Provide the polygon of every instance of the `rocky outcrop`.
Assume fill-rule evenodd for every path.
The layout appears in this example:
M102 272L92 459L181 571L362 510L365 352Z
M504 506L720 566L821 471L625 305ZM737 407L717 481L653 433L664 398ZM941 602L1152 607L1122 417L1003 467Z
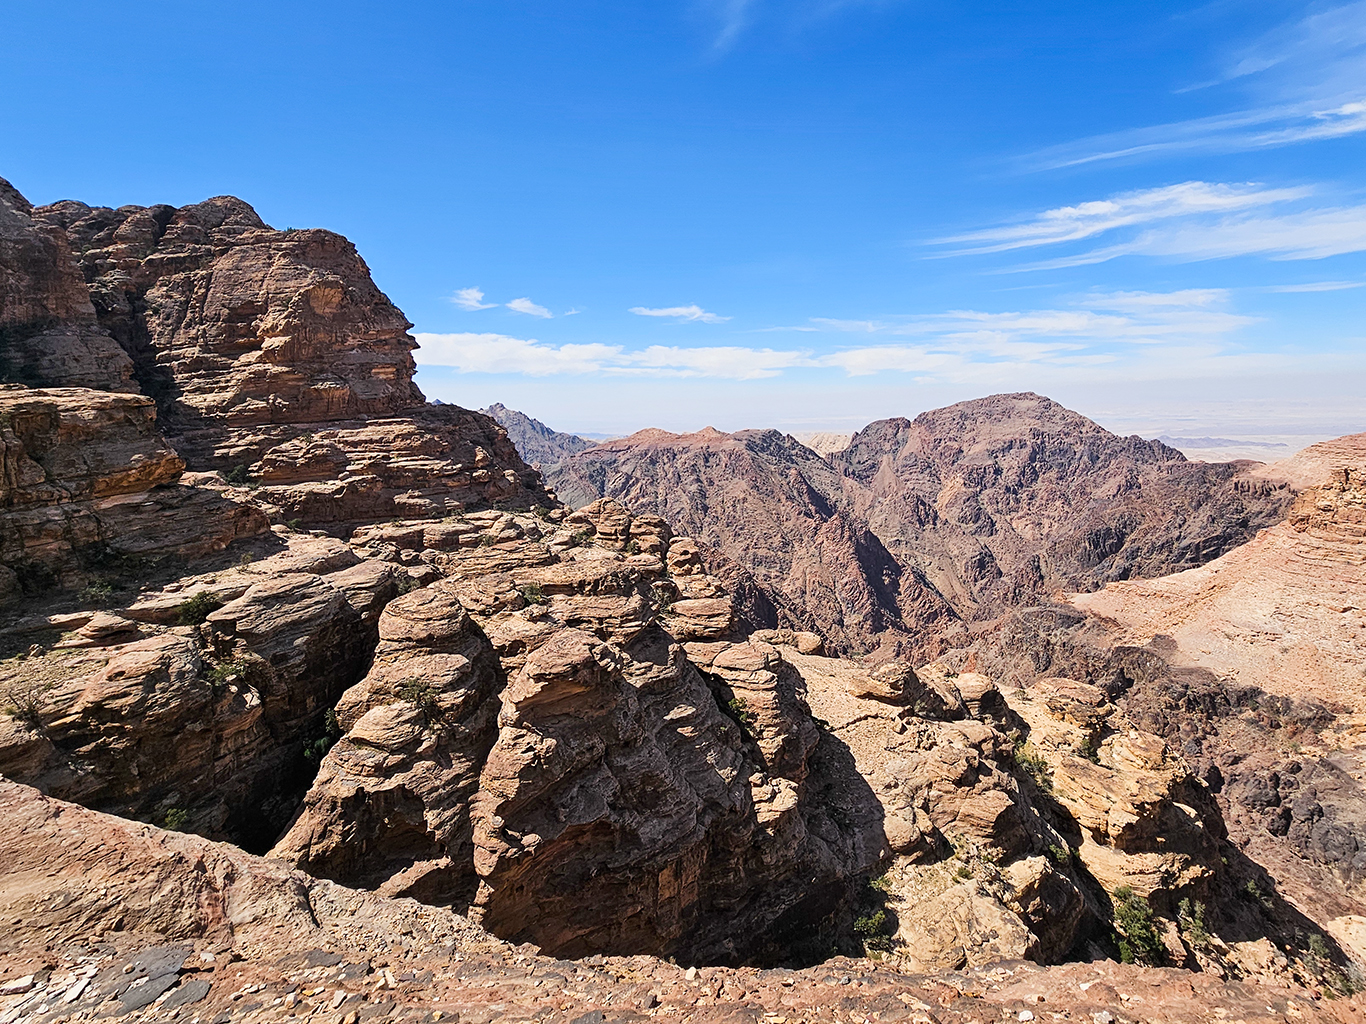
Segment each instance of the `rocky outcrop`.
M579 436L553 430L540 421L516 410L510 409L500 403L495 403L483 411L497 422L506 430L522 458L537 469L542 469L592 447L596 443Z
M102 815L0 782L0 913L9 924L0 947L0 1016L16 1019L163 1021L175 1016L228 1021L297 1019L308 1014L330 1019L418 1021L439 1017L480 1024L511 1020L560 1019L814 1020L838 1011L876 1020L932 1020L948 1024L1050 1013L1101 1021L1142 1016L1181 1024L1231 1019L1262 1023L1290 1019L1348 1021L1359 1017L1362 997L1327 1001L1303 986L1268 978L1250 985L1203 973L1146 968L1106 961L1045 968L1026 963L996 964L963 972L907 973L885 963L837 958L803 971L680 966L648 957L594 957L574 963L499 943L450 910L348 889L227 846Z
M1095 616L1053 634L1049 655L1060 662L1122 665L1133 687L1124 695L1131 714L1179 745L1216 786L1232 834L1248 855L1271 871L1278 887L1300 910L1365 956L1366 945L1350 923L1366 914L1366 850L1358 838L1366 824L1366 752L1359 717L1366 711L1361 610L1366 604L1363 540L1366 530L1366 435L1354 435L1309 448L1291 459L1257 470L1261 478L1284 479L1302 487L1286 520L1209 565L1156 580L1111 585L1102 591L1070 597L1073 607Z
M852 507L895 555L914 564L963 617L978 619L1067 590L1092 590L1107 581L1160 576L1208 561L1239 545L1282 517L1292 494L1287 486L1252 481L1241 464L1193 463L1159 442L1119 436L1043 397L1028 393L991 396L904 419L880 421L862 430L838 459Z
M0 382L59 387L81 387L120 391L137 391L132 379L133 362L100 324L66 234L34 216L33 207L6 181L0 178Z
M1117 436L1039 395L997 395L904 419L878 421L856 434L848 446L825 458L773 430L675 435L649 430L584 451L548 471L548 480L573 505L605 495L660 514L747 568L792 621L816 630L847 654L883 648L923 660L971 643L971 625L1069 590L1091 590L1110 580L1162 575L1215 558L1280 519L1292 496L1288 482L1251 476L1247 465L1192 463L1161 443Z
M183 461L156 430L154 402L142 396L72 388L40 389L0 384L0 598L45 594L57 583L74 583L113 561L187 559L222 549L236 539L261 534L267 525L263 514L214 490L182 483Z
M415 341L404 316L375 285L363 260L348 240L324 230L273 230L239 198L219 197L178 209L167 206L103 208L68 200L34 210L6 184L6 238L13 236L4 284L12 295L0 315L0 331L15 338L41 321L80 335L103 376L85 371L70 342L26 334L11 380L44 386L71 384L144 393L156 400L160 430L192 472L218 471L235 484L262 485L253 500L276 521L326 525L339 535L358 523L395 518L440 517L462 509L511 502L523 507L549 499L502 429L484 415L452 406L428 406L413 381ZM33 354L51 350L45 364Z
M130 817L165 821L261 849L270 843L288 821L311 774L306 755L328 736L327 717L340 696L367 668L380 606L396 593L395 570L383 562L364 562L340 541L292 537L284 551L259 561L173 584L174 590L148 593L116 616L86 614L80 631L49 648L0 663L0 773L56 796Z
M877 809L869 794L841 825L815 794L840 774L835 740L822 740L796 678L767 643L735 637L725 589L705 574L694 546L654 517L635 518L615 502L600 501L568 517L560 510L547 520L512 513L418 529L379 527L358 538L398 560L416 549L443 578L392 603L381 616L379 645L369 675L342 697L336 713L344 734L327 756L302 813L274 853L331 878L460 904L495 933L568 956L601 951L657 951L710 960L762 955L788 931L819 927L841 907L846 880L877 863Z
M891 556L875 535L841 508L842 481L838 473L814 452L776 431L744 431L731 435L709 429L681 436L654 429L600 444L549 469L547 478L562 499L575 506L606 495L644 512L650 510L745 568L775 601L783 623L816 631L842 651L868 651L888 637L907 637L906 611L915 609L918 622L956 619L952 610Z
M34 218L65 233L80 253L80 261L99 319L134 358L139 385L160 402L167 432L188 435L205 428L309 423L391 414L423 402L412 382L412 341L405 318L374 285L365 264L349 241L327 230L271 230L249 205L234 197L218 197L176 210L168 206L100 208L69 200L34 210Z

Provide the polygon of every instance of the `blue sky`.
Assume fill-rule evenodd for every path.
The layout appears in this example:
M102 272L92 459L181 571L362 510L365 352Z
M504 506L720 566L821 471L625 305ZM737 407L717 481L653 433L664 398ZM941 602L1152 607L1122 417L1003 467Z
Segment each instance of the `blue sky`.
M417 325L421 384L429 396L476 407L500 400L564 429L618 433L644 426L843 430L994 391L1037 389L1117 429L1154 433L1326 435L1366 428L1366 2L974 3L923 0L717 0L326 3L9 2L0 46L0 171L35 202L190 203L214 194L239 194L275 226L327 226L355 240L381 286Z

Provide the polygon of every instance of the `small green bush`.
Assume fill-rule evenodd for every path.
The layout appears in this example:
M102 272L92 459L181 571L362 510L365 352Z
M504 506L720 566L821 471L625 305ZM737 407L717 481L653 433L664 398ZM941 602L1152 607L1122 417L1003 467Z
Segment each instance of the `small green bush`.
M640 544L636 539L632 538L625 544L625 553L633 556L639 554L641 550Z
M89 607L102 608L108 607L113 601L113 587L109 581L102 579L95 579L80 591L78 597L82 604Z
M727 709L733 718L747 727L752 727L757 720L756 716L748 707L744 700L739 697L732 697L727 703Z
M856 918L853 924L853 929L866 951L873 950L880 952L890 951L894 945L892 935L893 926L890 918L885 909L877 908Z
M398 685L396 692L400 698L416 706L429 721L439 719L443 713L435 691L429 682L415 678L411 678Z
M1070 865L1075 855L1073 850L1069 846L1056 844L1050 844L1046 851L1049 857L1058 867L1066 867Z
M961 864L956 871L956 877L962 880L967 880L974 877L974 873L971 867L965 864Z
M1045 758L1036 751L1028 741L1022 741L1016 748L1014 752L1014 760L1017 767L1032 779L1038 788L1045 792L1052 793L1053 787L1050 768Z
M49 693L54 683L20 678L5 685L0 691L0 712L38 729L43 725L43 715L49 706Z
M238 464L226 472L220 471L220 476L228 483L235 486L245 486L249 481L247 466Z
M1114 916L1117 943L1120 949L1122 962L1153 966L1161 966L1165 961L1165 947L1155 925L1152 909L1146 898L1138 895L1128 886L1121 886L1113 892Z
M1263 889L1255 879L1250 879L1239 893L1242 897L1258 904L1264 909L1269 910L1273 909L1274 905L1272 894Z
M1202 949L1210 944L1210 934L1205 923L1205 906L1203 902L1183 898L1178 905L1178 922L1183 936L1192 947Z
M544 605L548 603L548 599L540 583L532 582L519 587L519 592L526 603L534 605Z
M189 816L187 811L182 808L174 807L166 811L164 817L164 828L171 831L185 831Z
M207 591L200 591L175 607L179 625L199 625L206 621L208 615L222 606L222 602L218 600Z
M301 526L302 520L298 517L287 520L285 524L288 529L295 532L299 531Z
M330 709L324 713L322 724L322 733L304 745L303 754L305 760L314 765L320 765L322 759L341 736L342 732L334 711Z

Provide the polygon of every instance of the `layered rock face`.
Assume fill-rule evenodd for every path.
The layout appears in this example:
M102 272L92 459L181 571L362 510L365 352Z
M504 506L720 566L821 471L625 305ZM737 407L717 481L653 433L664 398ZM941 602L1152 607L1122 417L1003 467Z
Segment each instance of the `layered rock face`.
M287 1021L303 1018L403 1021L458 1020L472 1024L500 1021L646 1019L709 1021L819 1019L830 1015L954 1024L1048 1012L1086 1021L1142 1017L1177 1022L1359 1019L1363 997L1326 1001L1306 987L1269 978L1245 983L1202 973L1147 968L1104 961L1047 968L1019 962L958 972L910 973L889 964L838 957L810 969L688 968L641 956L567 962L501 943L453 911L349 889L226 846L101 815L5 781L0 786L0 912L10 924L0 945L0 1014L10 1019L162 1021L171 1019Z
M809 792L838 778L842 767L815 756L820 739L798 678L785 672L773 646L735 634L735 616L724 588L704 571L695 547L655 517L634 518L615 502L600 501L558 523L510 513L480 524L454 524L445 538L396 526L377 528L364 538L372 547L406 550L421 544L443 579L386 607L371 673L343 696L336 713L345 734L329 752L300 817L274 852L316 873L389 892L459 903L495 933L567 956L597 951L652 951L713 960L759 955L791 929L815 928L841 908L848 879L875 866L882 850L872 795L840 826Z
M213 490L182 483L183 461L156 429L154 402L144 396L73 388L39 389L0 384L0 603L49 592L54 585L69 585L113 562L191 558L223 549L234 540L261 534L268 524L261 512Z
M1291 497L1288 487L1254 482L1235 464L1192 463L1160 442L1117 436L1052 401L1032 394L994 396L924 413L913 421L887 420L865 427L838 458L851 504L895 555L914 563L965 618L982 618L1063 590L1092 590L1106 581L1159 576L1206 562L1241 544L1282 517Z
M1266 866L1301 907L1345 943L1366 956L1366 847L1359 838L1366 827L1366 749L1361 722L1366 709L1366 664L1362 652L1366 580L1366 435L1354 435L1316 446L1257 472L1304 485L1284 521L1208 565L1160 579L1114 585L1096 593L1071 596L1072 605L1100 618L1087 626L1090 636L1061 636L1062 657L1079 660L1075 650L1139 651L1147 663L1129 671L1138 682L1127 700L1142 714L1184 745L1185 752L1218 784L1232 833L1249 855Z
M856 434L849 446L824 458L774 431L677 435L650 430L574 455L548 473L549 482L573 505L605 494L676 521L750 570L794 619L822 632L842 651L867 651L879 646L924 657L970 643L968 624L1067 590L1091 590L1108 580L1162 575L1215 558L1280 519L1292 495L1287 483L1251 477L1236 464L1191 463L1161 443L1122 438L1036 394L994 396L905 419L878 421Z
M842 506L843 481L838 471L806 447L775 431L743 431L729 436L710 429L683 436L652 429L598 445L549 469L547 477L562 499L575 506L606 494L636 509L653 511L740 564L768 591L789 623L816 630L841 651L861 651L876 647L883 636L906 636L909 616L919 624L955 619L952 609L925 585L916 572L896 560L872 532Z
M32 205L6 181L0 178L0 380L59 387L83 387L122 391L137 391L132 379L133 362L100 324L66 234L34 216Z
M160 822L170 816L186 827L263 849L287 823L311 774L304 748L327 735L325 719L338 698L366 669L381 606L396 593L395 570L385 563L364 561L339 541L291 537L278 553L245 565L176 581L170 590L148 592L119 613L82 613L17 623L14 630L40 642L65 629L66 635L52 647L0 663L0 701L9 711L0 721L0 773L99 809Z
M263 484L254 502L279 522L318 523L335 530L387 518L446 515L464 508L511 501L525 507L545 497L537 477L490 418L453 406L428 406L414 383L410 324L377 287L352 243L325 230L272 230L239 198L219 197L178 209L167 206L102 208L67 200L34 210L7 184L3 189L7 299L0 326L14 342L5 379L31 385L77 385L142 392L156 400L160 430L191 471L220 471L238 484ZM72 347L76 336L89 348L90 372Z

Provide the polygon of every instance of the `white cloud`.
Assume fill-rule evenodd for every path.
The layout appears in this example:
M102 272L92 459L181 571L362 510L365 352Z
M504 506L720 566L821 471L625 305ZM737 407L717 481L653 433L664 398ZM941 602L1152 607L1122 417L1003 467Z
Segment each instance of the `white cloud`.
M493 308L499 304L495 303L483 303L484 293L479 287L459 288L451 298L452 302L462 309L469 311L475 311Z
M936 243L960 245L944 256L981 255L1082 241L1113 232L1124 240L1087 251L1017 268L1026 270L1063 268L1100 263L1125 255L1147 255L1191 261L1258 255L1273 259L1314 259L1366 250L1366 205L1304 208L1303 201L1315 193L1308 187L1270 188L1252 184L1235 185L1197 181L1116 195L1110 198L1047 210L1019 223L983 229L943 239ZM1267 207L1297 202L1301 208L1272 213Z
M1132 254L1173 258L1185 262L1258 255L1277 260L1318 259L1366 250L1366 205L1309 210L1272 216L1245 216L1170 225L1144 231L1131 240L1068 257L1033 264L1029 269L1052 269L1093 264Z
M712 46L718 51L723 51L730 48L739 37L750 21L751 8L755 5L755 0L711 0L710 5L715 11L722 24Z
M1275 293L1319 293L1353 289L1366 286L1366 282L1360 281L1323 281L1292 285L1268 286L1264 290Z
M552 318L553 314L546 308L534 302L527 297L515 298L506 304L507 308L517 312L542 318Z
M839 370L852 377L895 371L915 374L917 379L1009 385L1011 375L1031 368L1073 372L1146 361L1219 360L1233 334L1256 321L1227 309L1229 294L1218 289L1193 289L1168 293L1124 292L1089 294L1072 308L993 312L958 310L940 314L864 321L813 319L813 330L835 336L853 333L877 335L877 341L817 354L810 350L736 346L650 346L638 349L602 344L552 344L494 334L419 334L418 365L451 367L466 373L519 374L538 377L560 374L670 378L698 377L737 380L770 378L794 369Z
M1228 213L1303 198L1311 193L1307 188L1268 189L1254 184L1237 185L1191 181L1180 184L1118 194L1110 198L1047 210L1022 223L975 231L939 240L938 244L970 243L947 255L995 253L1029 247L1081 240L1122 227L1203 214Z
M683 321L713 324L729 321L731 317L718 315L707 311L694 304L687 306L671 307L663 308L633 307L628 310L632 313L641 316L671 318Z
M449 334L417 333L415 337L419 345L415 357L419 365L444 366L471 373L514 373L541 376L556 374L597 372L621 353L621 347L601 344L569 344L558 346L546 345L534 339L527 340L494 333L457 333Z
M564 374L595 374L664 377L712 377L743 380L774 376L786 368L815 365L808 353L739 347L707 347L691 348L656 346L629 352L623 346L599 344L552 344L491 333L468 333L446 334L418 333L416 357L419 366L443 366L469 373L523 374L533 376Z

